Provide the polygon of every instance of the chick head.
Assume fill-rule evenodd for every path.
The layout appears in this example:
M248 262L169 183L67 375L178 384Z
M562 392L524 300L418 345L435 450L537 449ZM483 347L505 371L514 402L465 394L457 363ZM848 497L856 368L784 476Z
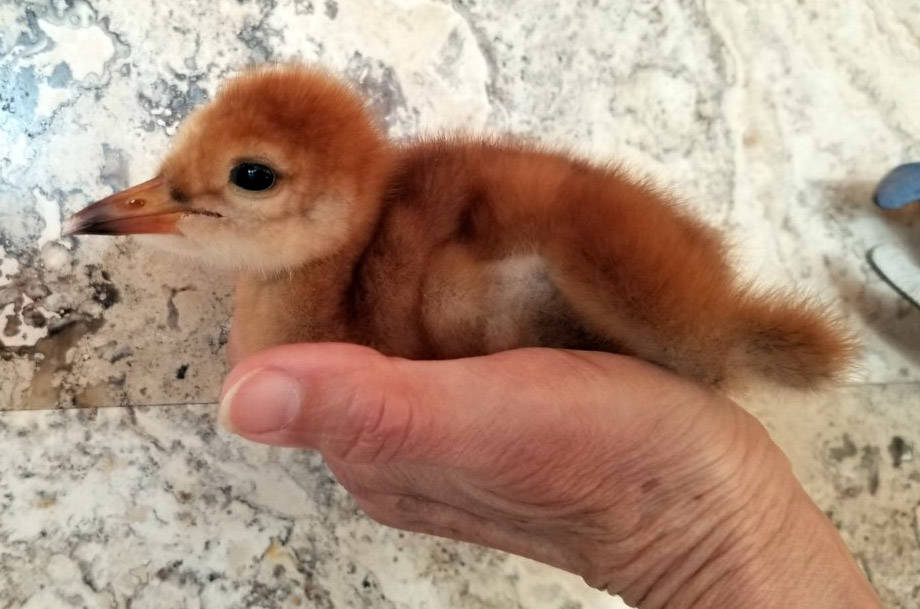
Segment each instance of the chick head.
M65 234L155 234L160 245L224 267L278 273L339 252L355 234L373 222L381 184L387 165L387 144L361 100L350 88L322 71L293 66L263 69L244 74L226 84L213 101L192 113L183 123L156 178L96 202L71 217L64 226Z

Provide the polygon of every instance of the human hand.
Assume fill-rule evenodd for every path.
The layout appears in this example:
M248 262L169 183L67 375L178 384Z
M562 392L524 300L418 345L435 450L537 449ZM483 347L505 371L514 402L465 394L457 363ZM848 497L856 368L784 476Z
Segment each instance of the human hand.
M639 607L878 607L877 602L831 525L810 501L793 476L785 458L756 420L728 399L643 362L610 354L540 349L519 350L463 360L423 362L389 358L367 348L341 344L286 345L257 354L235 368L224 383L221 418L225 426L248 440L320 450L337 477L370 516L387 525L495 547L565 569Z

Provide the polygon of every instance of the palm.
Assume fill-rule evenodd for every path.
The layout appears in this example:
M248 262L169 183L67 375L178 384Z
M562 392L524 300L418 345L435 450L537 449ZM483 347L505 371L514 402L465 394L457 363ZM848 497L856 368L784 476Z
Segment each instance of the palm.
M645 364L608 355L547 350L522 350L469 360L430 363L455 377L452 386L477 393L473 399L450 395L440 384L435 391L419 386L401 400L389 398L380 417L412 421L397 434L379 425L347 445L336 443L323 450L334 473L371 516L386 524L495 546L569 569L578 558L544 550L548 536L576 547L604 543L613 538L640 544L644 520L662 517L649 508L649 498L676 491L675 481L702 489L716 481L721 448L711 439L726 436L720 428L745 415L738 407ZM375 394L358 397L375 404ZM397 366L414 366L415 362L399 362ZM654 478L644 476L647 471L657 472Z

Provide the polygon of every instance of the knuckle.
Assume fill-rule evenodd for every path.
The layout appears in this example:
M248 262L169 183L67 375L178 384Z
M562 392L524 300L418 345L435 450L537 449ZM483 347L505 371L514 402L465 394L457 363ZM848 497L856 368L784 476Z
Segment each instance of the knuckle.
M394 389L383 379L376 383L374 378L369 381L357 382L349 402L346 419L350 422L341 447L341 460L352 463L385 463L398 456L405 445L411 432L413 408L410 401Z

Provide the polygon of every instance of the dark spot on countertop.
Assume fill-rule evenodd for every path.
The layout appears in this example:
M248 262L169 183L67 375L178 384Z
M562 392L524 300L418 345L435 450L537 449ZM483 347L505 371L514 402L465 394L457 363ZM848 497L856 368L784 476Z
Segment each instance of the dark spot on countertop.
M34 303L30 303L22 307L22 318L28 325L37 328L44 328L47 324L47 318L41 312Z
M175 293L168 299L167 304L167 326L174 330L178 330L178 311L173 301L173 297L175 294Z
M101 304L106 310L120 301L120 294L118 290L111 281L109 273L101 269L97 265L88 265L85 271L88 278L90 279L89 284L93 291L93 299Z
M21 320L19 316L15 314L6 315L6 322L3 331L4 336L14 336L19 333L21 325Z
M270 27L272 15L277 6L277 0L256 0L252 3L260 6L256 16L245 20L242 28L238 30L236 35L237 39L250 49L252 60L256 63L264 63L271 60L275 54L273 40L282 40L282 35L280 31Z
M862 486L848 486L841 491L841 496L848 499L854 499L860 496L863 490Z
M118 289L110 283L98 283L92 285L95 292L93 296L103 307L107 309L117 302L121 300L121 294L118 293Z
M31 67L20 68L15 74L9 67L2 67L0 71L0 126L8 133L24 132L33 122L34 114L38 100L38 84L35 69Z
M344 75L349 80L359 89L366 98L375 115L381 118L388 127L393 127L397 122L399 114L408 112L407 101L396 73L393 67L379 60L364 56L356 51L349 60Z
M136 96L141 107L152 115L147 128L152 131L158 124L168 128L174 126L187 116L195 106L208 98L208 93L198 84L204 75L191 74L184 80L178 77L179 73L173 73L174 79L171 83L162 77L158 78ZM162 111L169 108L169 112Z
M182 365L177 369L176 374L176 378L180 380L185 380L186 376L189 366L187 363Z
M161 568L156 571L156 577L162 581L164 581L170 578L182 564L183 560L176 560Z
M325 0L325 10L326 16L330 19L335 19L337 15L338 11L338 5L336 0Z
M49 328L49 335L36 343L34 351L43 355L31 381L31 394L29 400L30 407L46 407L58 401L58 389L53 382L55 374L61 370L67 370L71 367L66 360L67 351L76 344L85 335L96 332L103 326L104 321L101 317L94 319L72 319L62 326Z
M850 438L848 434L844 433L842 440L843 444L838 447L834 447L830 448L829 453L830 457L836 461L840 462L847 458L857 455L858 451L857 447Z
M49 85L55 88L65 88L73 79L72 71L66 62L59 62L54 68L48 80Z
M257 606L266 607L272 607L281 606L291 593L286 587L269 586L261 582L256 581L251 584L247 594L243 600L243 606L248 607L253 607Z
M167 325L170 329L177 330L179 329L179 313L174 301L175 297L181 293L193 289L191 286L185 286L180 288L167 288L169 291L169 296L167 302Z
M126 151L103 142L102 146L103 156L103 165L100 171L99 177L101 181L114 191L124 190L129 184L128 171L129 173L129 162Z
M123 346L113 353L109 360L111 363L115 363L121 360L133 355L133 351L132 348L126 345L127 346Z
M311 15L315 13L315 8L312 0L294 0L295 14L302 15Z
M865 470L868 480L868 489L871 495L875 495L879 489L880 483L880 449L875 446L867 446L863 446L860 467Z
M913 446L900 436L893 436L888 448L889 453L891 456L894 468L900 468L903 462L912 461L913 457Z

